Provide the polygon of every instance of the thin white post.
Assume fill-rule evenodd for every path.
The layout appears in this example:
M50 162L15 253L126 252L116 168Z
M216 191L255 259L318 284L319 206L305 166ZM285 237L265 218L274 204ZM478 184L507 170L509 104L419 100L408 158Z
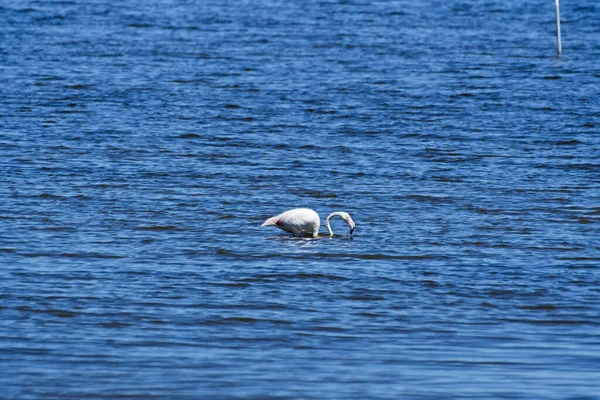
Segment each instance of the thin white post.
M555 0L556 18L556 25L557 43L558 56L559 58L562 54L561 36L560 19L560 9L559 0Z

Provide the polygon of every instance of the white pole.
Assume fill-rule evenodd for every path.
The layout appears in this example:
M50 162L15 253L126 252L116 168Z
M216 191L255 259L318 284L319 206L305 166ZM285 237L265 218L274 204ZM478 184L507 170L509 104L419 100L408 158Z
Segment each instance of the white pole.
M556 25L557 43L558 56L559 58L562 54L561 36L560 19L560 9L559 0L555 0L556 18Z

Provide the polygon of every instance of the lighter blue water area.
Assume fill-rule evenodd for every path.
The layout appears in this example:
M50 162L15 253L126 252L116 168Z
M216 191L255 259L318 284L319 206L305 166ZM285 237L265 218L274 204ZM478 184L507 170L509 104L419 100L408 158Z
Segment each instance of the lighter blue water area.
M314 399L599 399L600 383L600 4L595 0L562 3L563 58L557 58L552 0L443 2L433 1L282 1L45 1L3 0L0 9L0 397L11 399L97 398ZM334 238L296 239L273 227L260 228L264 220L294 207L313 207L323 218L333 211L349 211L357 226L352 239L343 220L333 219Z

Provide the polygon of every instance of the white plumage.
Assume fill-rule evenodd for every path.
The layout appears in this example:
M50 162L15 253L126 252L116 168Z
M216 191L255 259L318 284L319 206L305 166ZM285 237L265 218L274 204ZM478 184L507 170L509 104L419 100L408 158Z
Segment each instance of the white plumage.
M306 208L297 208L285 212L279 215L269 218L261 226L275 226L295 236L306 236L317 237L320 226L320 220L319 216L314 210ZM327 217L326 221L326 225L328 229L329 235L334 235L329 222L332 217L338 216L345 220L350 225L350 233L352 235L355 225L349 214L345 212L334 212Z

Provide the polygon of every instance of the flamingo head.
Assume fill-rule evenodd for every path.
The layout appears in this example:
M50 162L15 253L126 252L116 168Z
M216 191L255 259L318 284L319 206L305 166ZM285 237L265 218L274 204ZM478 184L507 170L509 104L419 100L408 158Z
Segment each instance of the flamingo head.
M354 222L349 214L345 212L339 212L339 216L346 222L347 222L350 228L350 235L352 235L354 230L356 226Z

